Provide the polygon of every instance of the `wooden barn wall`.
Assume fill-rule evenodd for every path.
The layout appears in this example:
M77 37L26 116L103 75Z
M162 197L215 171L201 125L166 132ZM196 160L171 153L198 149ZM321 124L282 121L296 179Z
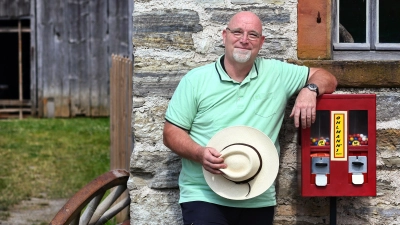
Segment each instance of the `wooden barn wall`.
M129 2L134 0L56 0L49 1L45 0L35 0L36 25L35 29L36 34L37 86L39 116L50 117L101 116L109 116L109 70L111 63L111 54L118 54L130 57L131 51L128 43L130 43L129 27L133 4Z
M23 16L29 16L30 14L30 0L0 0L0 17L9 18L17 18Z

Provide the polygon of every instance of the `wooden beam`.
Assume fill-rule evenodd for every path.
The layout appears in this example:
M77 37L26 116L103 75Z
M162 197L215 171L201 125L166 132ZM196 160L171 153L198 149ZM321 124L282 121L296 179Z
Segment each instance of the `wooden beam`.
M21 100L23 101L17 100L0 100L0 106L31 106L31 104L30 100Z
M19 74L19 99L22 103L23 97L23 80L22 61L22 31L21 33L22 25L20 19L18 22L18 56ZM23 119L23 112L21 106L20 108L19 115L19 119Z
M19 31L19 29L14 27L1 27L0 29L0 33L18 33ZM32 30L29 28L21 28L21 32L24 33L28 33Z
M31 109L29 108L24 108L26 109L22 108L23 109L19 108L12 108L8 109L0 109L0 113L3 112L8 112L6 113L15 112L22 112L20 111L27 112L31 112ZM19 117L20 119L22 118L20 117Z

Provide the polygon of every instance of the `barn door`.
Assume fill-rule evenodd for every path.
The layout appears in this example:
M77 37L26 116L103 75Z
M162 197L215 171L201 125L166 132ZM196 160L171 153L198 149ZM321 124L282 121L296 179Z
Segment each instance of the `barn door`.
M131 16L129 0L118 1L112 0L76 0L72 1L58 0L36 0L36 44L37 66L36 71L39 115L46 117L105 116L109 116L109 74L111 62L111 54L130 55L129 23Z

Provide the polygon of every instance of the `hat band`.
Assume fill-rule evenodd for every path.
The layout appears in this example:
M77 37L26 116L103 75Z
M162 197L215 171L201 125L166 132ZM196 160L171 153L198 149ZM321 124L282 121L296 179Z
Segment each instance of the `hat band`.
M258 175L262 168L262 159L260 154L256 148L248 144L242 143L236 143L229 145L224 148L219 152L221 152L227 148L236 145L243 145L248 147L254 150L256 153L260 162L259 167L256 173L251 177L245 180L241 181L234 181L224 176L223 177L228 180L237 184L244 184L249 182L255 178ZM250 189L250 184L249 187Z

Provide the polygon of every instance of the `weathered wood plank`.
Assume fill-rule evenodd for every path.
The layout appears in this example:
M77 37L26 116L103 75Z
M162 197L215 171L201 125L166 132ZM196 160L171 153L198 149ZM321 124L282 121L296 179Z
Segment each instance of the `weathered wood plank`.
M94 59L88 58L88 52L89 46L88 42L89 12L89 1L79 0L69 0L66 4L66 9L65 20L69 22L67 26L68 36L68 51L69 73L74 79L74 81L70 83L70 104L71 116L89 115L90 111L89 102L89 96L90 90L88 74L89 73L88 66L89 61Z
M129 26L131 18L131 14L129 0L121 0L117 1L113 0L108 0L109 10L109 46L111 54L116 54L124 56L129 57L129 47L131 44L130 36L130 32L131 28Z
M66 38L67 32L65 28L66 21L63 20L64 8L64 1L53 1L37 0L37 11L36 21L37 25L36 35L37 45L37 52L38 56L37 61L38 88L42 97L39 101L43 101L43 116L47 117L49 113L54 111L54 116L69 116L69 111L68 106L63 108L63 99L68 96L63 96L63 91L66 85L63 81L69 79L66 73L67 69L66 50L64 43L69 40ZM46 101L49 99L53 99L50 101ZM49 105L46 103L52 103Z
M116 55L112 55L112 65L110 75L110 138L111 142L110 153L110 168L115 169L119 168L128 169L129 167L130 156L133 145L132 141L131 126L132 96L132 62L130 59Z
M30 0L0 0L0 17L4 17L15 18L25 16L29 16L30 14Z
M89 35L89 46L88 51L90 61L88 63L88 71L90 91L89 95L90 107L90 116L109 116L109 107L107 107L109 103L108 85L109 77L109 61L110 55L107 48L108 44L107 34L108 36L108 27L107 0L99 0L97 1L91 1L90 4L89 27L88 31Z
M70 21L67 19L69 15L67 9L67 1L59 1L55 4L59 5L58 9L52 14L52 18L48 18L51 20L54 20L57 25L58 29L52 32L52 36L55 43L59 47L59 52L55 51L53 57L57 58L56 73L53 78L60 84L56 92L60 95L54 97L54 103L55 109L54 116L59 117L71 117L70 100L70 95L69 97L70 89L70 73L65 73L72 67L68 63L69 61L70 53L68 52L69 48L66 44L70 42L67 38L69 33L68 26L70 25ZM50 4L47 0L45 4Z
M132 76L133 70L132 61L128 58L112 54L112 68L110 74L110 138L111 142L110 147L110 168L113 169L119 168L128 169L130 164L130 156L132 152L133 144L132 140L131 123L132 99ZM117 221L121 221L129 215L129 209L124 209L117 217Z
M31 107L31 113L33 116L37 116L38 114L37 108L38 104L37 100L38 98L38 87L36 78L37 76L36 57L37 59L36 50L36 39L31 37L36 37L36 31L35 27L36 23L36 16L31 16L30 26L31 34L30 43L31 47L30 52L30 81L31 87L30 91ZM36 0L31 0L30 3L30 13L31 15L35 15L36 11Z

